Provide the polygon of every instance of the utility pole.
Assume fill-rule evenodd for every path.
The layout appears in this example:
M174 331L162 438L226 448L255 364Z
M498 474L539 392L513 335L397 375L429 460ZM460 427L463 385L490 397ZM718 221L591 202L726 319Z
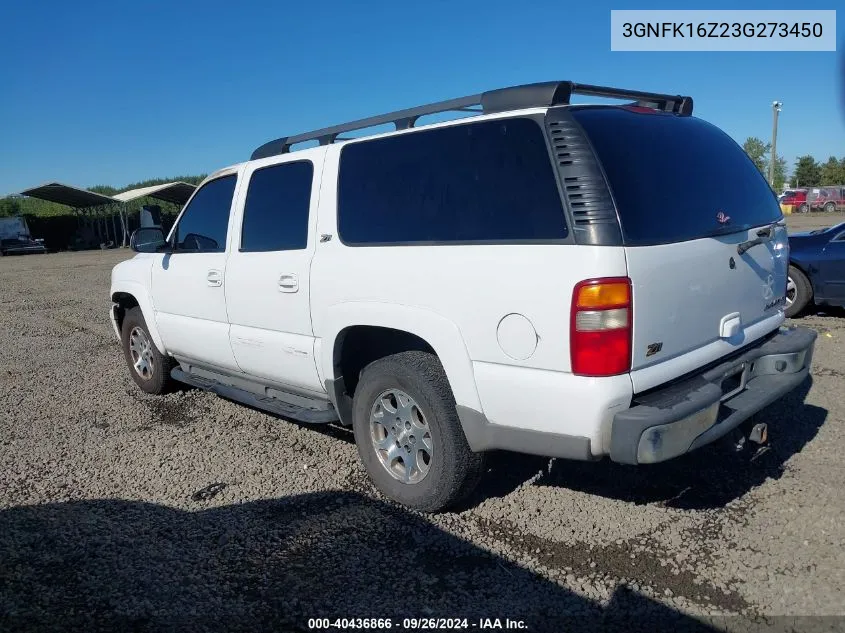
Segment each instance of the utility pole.
M769 179L770 185L774 190L774 179L776 160L777 158L776 149L778 118L782 108L782 102L776 101L772 101L773 117L773 125L771 149L771 156L769 168Z

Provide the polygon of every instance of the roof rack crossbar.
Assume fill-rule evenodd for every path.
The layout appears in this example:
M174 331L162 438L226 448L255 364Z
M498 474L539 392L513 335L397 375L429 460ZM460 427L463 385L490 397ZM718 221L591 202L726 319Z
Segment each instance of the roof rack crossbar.
M573 94L621 99L634 99L638 104L656 109L684 115L691 115L693 107L692 98L688 96L664 94L581 84L573 84Z
M389 124L397 130L412 128L420 117L445 112L471 112L487 114L534 107L547 107L569 104L573 94L610 98L634 100L638 105L683 115L692 115L693 99L688 96L663 94L576 83L568 81L529 84L504 88L464 97L442 101L357 120L350 122L292 136L278 138L259 147L252 153L251 160L287 153L294 144L316 140L323 146L341 140L350 140L339 136L344 133Z

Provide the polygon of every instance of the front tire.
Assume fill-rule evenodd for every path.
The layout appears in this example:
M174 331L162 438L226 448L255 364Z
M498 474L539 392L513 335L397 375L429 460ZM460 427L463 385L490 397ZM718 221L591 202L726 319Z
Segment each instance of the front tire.
M156 395L160 395L173 390L175 383L169 372L175 365L175 361L169 357L161 354L152 339L140 308L134 307L126 312L122 325L122 344L125 358L131 375L137 386L147 393Z
M812 285L809 280L803 272L790 264L788 271L788 276L786 298L786 304L784 312L786 317L793 318L798 315L805 309L812 299L813 295Z
M455 504L472 492L483 474L484 454L471 452L457 415L455 401L442 365L434 355L418 351L408 351L378 359L370 364L362 371L353 400L353 430L360 457L374 485L386 496L408 507L427 512L435 512Z
M809 207L807 203L802 203L799 207L798 209L800 213L806 213L809 211Z

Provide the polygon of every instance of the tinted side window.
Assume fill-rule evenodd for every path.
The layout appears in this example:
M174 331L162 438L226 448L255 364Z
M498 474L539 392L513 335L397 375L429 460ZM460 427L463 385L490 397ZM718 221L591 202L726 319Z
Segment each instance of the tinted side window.
M351 144L342 149L338 190L338 225L340 238L347 244L553 240L565 238L567 233L562 205L543 131L532 119L518 118L452 126Z
M237 176L233 174L210 181L199 189L180 218L176 229L175 240L177 250L192 252L225 252L229 217Z
M305 249L307 242L309 211L313 174L312 162L298 161L271 166L255 171L251 177L245 205L241 242L241 251L271 251Z

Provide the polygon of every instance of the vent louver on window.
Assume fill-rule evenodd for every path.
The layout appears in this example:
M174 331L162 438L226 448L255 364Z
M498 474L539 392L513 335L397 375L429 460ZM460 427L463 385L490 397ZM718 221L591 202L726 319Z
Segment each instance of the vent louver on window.
M555 163L558 170L565 198L572 215L575 236L577 243L601 245L621 245L622 241L617 216L609 189L597 160L581 128L565 114L549 116L547 122Z

